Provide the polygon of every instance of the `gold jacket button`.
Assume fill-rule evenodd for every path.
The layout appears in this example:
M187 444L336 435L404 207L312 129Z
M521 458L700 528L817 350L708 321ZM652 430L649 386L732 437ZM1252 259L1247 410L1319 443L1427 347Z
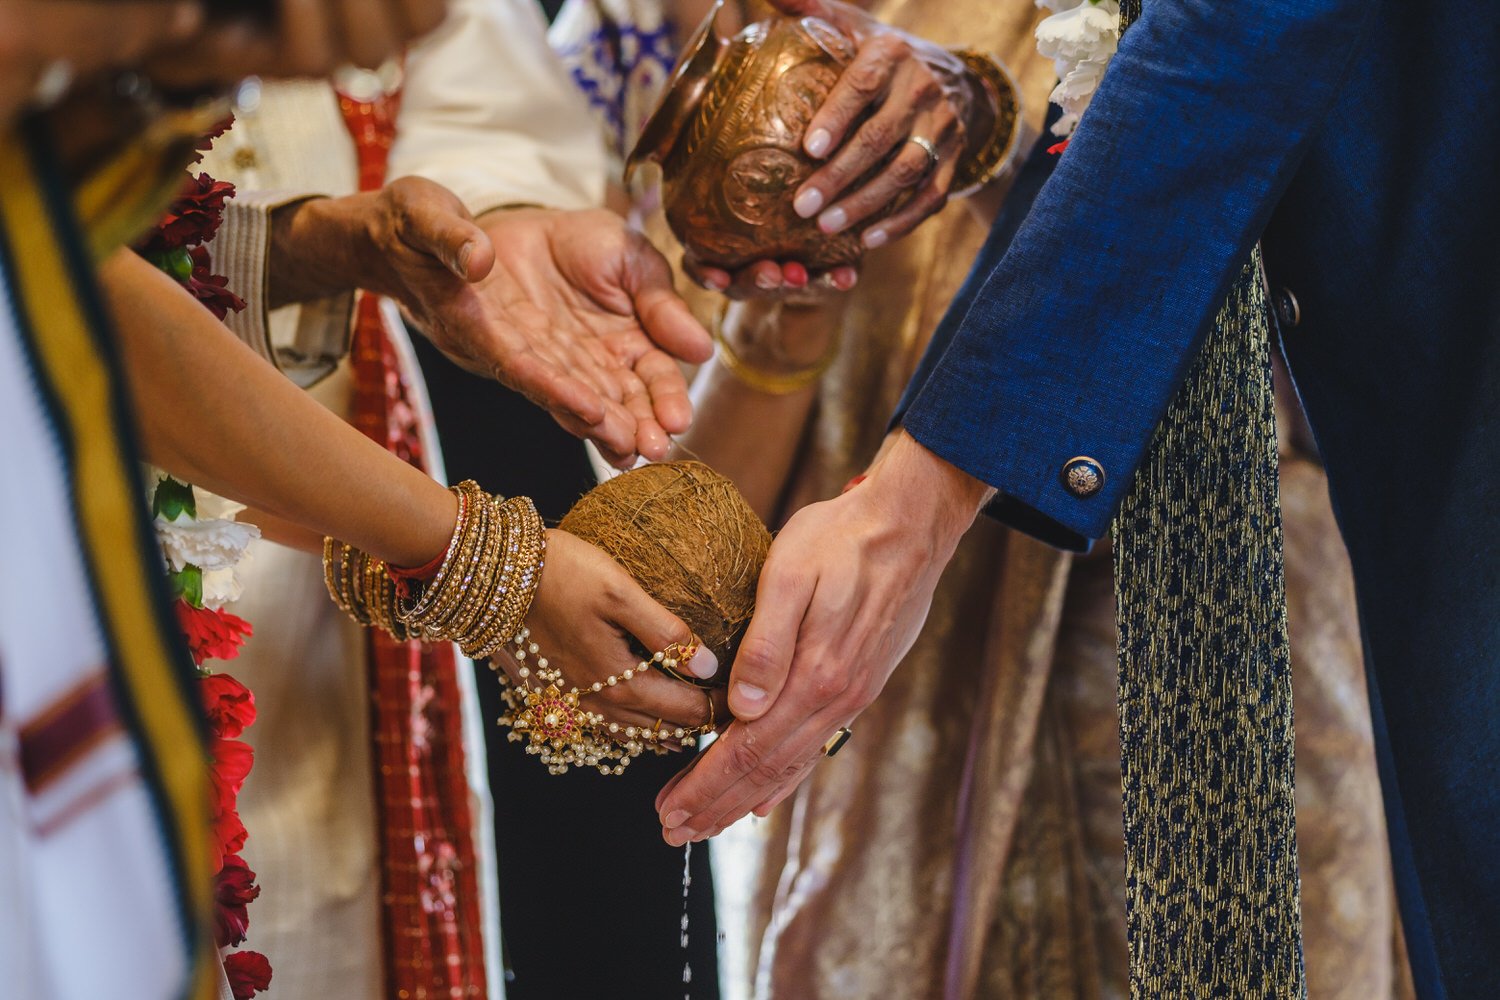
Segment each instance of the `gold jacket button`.
M1103 467L1095 460L1086 456L1080 456L1071 459L1063 466L1061 478L1065 489L1073 496L1080 499L1087 499L1099 493L1102 489L1106 479Z
M1294 293L1289 288L1283 287L1275 294L1274 310L1280 324L1285 330L1299 326L1301 317L1300 305Z

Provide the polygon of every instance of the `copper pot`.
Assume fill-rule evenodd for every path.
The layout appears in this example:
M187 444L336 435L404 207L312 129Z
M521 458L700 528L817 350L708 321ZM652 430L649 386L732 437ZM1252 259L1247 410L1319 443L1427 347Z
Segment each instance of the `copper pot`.
M627 176L644 161L658 162L662 170L663 202L669 225L692 257L704 264L733 270L760 259L798 260L815 272L858 261L864 249L856 232L827 235L818 230L815 219L801 219L791 207L796 189L820 164L802 151L802 139L807 126L856 50L844 33L822 19L779 17L751 24L730 40L721 37L716 27L723 0L719 0L689 43L657 108L627 161Z

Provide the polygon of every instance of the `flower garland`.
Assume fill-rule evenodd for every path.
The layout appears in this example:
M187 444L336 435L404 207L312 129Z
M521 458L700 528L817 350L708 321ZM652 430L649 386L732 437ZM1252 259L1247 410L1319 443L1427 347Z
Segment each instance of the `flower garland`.
M1120 37L1118 0L1035 0L1036 5L1054 12L1039 23L1035 33L1040 54L1054 61L1059 81L1050 95L1051 102L1060 106L1063 114L1050 130L1063 141L1049 148L1049 152L1060 153L1065 149L1117 49Z
M241 595L241 585L234 570L260 529L234 520L243 507L155 470L151 481L150 498L156 534L164 556L177 620L198 670L199 691L208 726L214 859L215 939L221 951L225 975L235 1000L248 1000L269 987L272 971L266 956L249 950L228 951L244 943L249 927L248 906L260 893L255 874L239 854L249 836L237 810L237 797L253 765L253 749L239 738L257 717L252 693L232 676L207 669L204 661L234 659L253 630L249 623L223 608ZM136 248L144 257L181 284L220 320L246 304L227 289L227 279L212 273L210 256L204 245L217 231L234 186L200 173L190 179L162 221ZM200 149L228 127L227 121Z

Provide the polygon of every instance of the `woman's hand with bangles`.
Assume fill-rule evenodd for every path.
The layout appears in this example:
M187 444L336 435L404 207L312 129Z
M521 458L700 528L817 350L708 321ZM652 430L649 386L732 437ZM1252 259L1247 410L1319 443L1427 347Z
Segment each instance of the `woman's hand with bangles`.
M728 718L726 694L721 688L710 692L670 678L656 669L639 669L642 661L671 646L685 649L695 641L688 627L647 595L629 573L599 548L562 530L548 530L544 572L526 620L529 633L526 659L516 659L514 646L496 653L496 662L515 682L521 682L520 669L534 667L537 657L545 657L550 667L560 670L568 685L579 688L583 706L623 726L693 729ZM718 667L712 652L702 647L684 668L701 677L712 677Z

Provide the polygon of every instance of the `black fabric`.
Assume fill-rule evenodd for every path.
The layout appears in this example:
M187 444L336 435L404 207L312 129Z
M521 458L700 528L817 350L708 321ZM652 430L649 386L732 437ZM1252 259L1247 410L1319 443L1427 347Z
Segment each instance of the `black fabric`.
M664 843L654 805L655 795L688 758L639 758L619 777L578 771L555 777L492 722L503 713L496 680L486 663L476 668L494 802L508 1000L581 1000L585 998L718 1000L717 924L707 846L699 844L692 853L689 948L681 948L683 850ZM595 482L583 446L527 400L497 384L460 370L420 336L413 336L427 382L450 481L472 478L492 493L532 496L544 518L553 524ZM683 968L690 960L693 982L683 986Z

